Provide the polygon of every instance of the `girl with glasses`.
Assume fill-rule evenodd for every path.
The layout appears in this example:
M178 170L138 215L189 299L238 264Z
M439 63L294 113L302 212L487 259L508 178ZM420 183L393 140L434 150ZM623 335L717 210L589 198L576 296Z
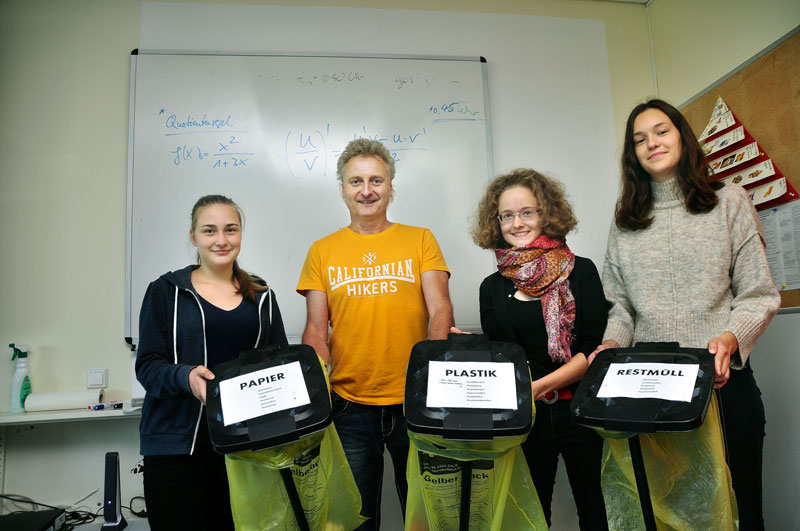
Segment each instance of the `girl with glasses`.
M559 456L563 457L578 512L581 529L606 529L605 509L600 486L600 463L603 441L594 431L577 425L569 410L572 394L588 366L586 357L600 342L606 325L607 307L598 272L591 260L574 255L566 243L566 235L578 224L561 184L531 169L518 169L506 175L498 176L488 187L478 207L477 220L472 233L475 243L482 248L495 250L498 271L484 279L479 290L481 329L493 340L516 342L525 349L531 373L533 394L536 400L536 418L530 434L522 447L548 524L551 525L551 502Z

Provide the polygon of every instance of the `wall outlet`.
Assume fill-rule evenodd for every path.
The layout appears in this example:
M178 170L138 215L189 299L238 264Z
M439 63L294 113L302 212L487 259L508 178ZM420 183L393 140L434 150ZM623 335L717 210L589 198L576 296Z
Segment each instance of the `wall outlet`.
M103 368L96 368L92 369L87 369L87 388L91 389L96 388L107 388L107 369Z

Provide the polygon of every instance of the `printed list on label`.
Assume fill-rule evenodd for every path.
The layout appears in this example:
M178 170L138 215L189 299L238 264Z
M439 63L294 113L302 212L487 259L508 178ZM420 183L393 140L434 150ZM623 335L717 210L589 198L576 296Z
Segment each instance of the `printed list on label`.
M477 362L450 362L430 361L428 371L427 407L446 407L497 409L517 409L516 383L513 363Z

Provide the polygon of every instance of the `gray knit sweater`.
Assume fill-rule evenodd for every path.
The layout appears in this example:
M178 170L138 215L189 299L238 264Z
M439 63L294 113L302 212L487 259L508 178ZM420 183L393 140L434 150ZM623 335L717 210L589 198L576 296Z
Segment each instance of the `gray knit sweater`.
M604 339L614 339L622 348L641 341L678 341L682 347L705 348L709 340L729 330L739 342L739 354L731 359L732 368L742 368L759 336L764 332L780 305L780 298L771 278L766 258L763 230L758 216L744 189L737 185L727 185L717 191L719 202L711 212L693 215L687 211L677 181L673 180L663 183L651 182L654 197L653 222L647 229L635 231L620 229L613 222L610 230L602 280L606 297L612 305Z

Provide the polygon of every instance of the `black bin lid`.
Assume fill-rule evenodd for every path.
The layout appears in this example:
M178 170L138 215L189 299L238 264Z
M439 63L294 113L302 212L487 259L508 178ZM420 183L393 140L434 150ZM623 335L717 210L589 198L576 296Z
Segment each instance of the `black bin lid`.
M632 348L607 349L599 352L581 381L571 402L571 409L578 423L586 426L624 432L644 433L691 431L703 423L713 389L714 369L714 358L707 349L691 348L680 348L678 343L638 343ZM686 402L656 398L633 398L623 397L601 398L597 396L611 363L618 364L645 363L663 363L679 365L699 365L697 376L690 402Z
M331 411L328 387L322 367L313 348L307 345L292 345L282 348L272 347L242 351L238 359L218 365L214 370L215 379L207 382L207 416L210 438L214 451L225 454L246 450L258 450L282 445L297 441L302 437L324 430L331 422ZM281 394L277 389L279 368L298 363L310 402L226 425L223 416L220 383L266 369L276 369L274 383L259 381L256 377L246 381L264 390L262 398L267 401L270 393ZM296 370L298 366L290 366L287 370Z
M404 407L407 426L412 433L435 435L445 439L467 441L491 440L495 438L524 435L530 430L532 419L532 396L530 374L524 350L517 344L489 340L487 335L450 334L447 340L431 340L419 342L413 347L407 369ZM429 361L513 363L517 405L517 409L462 408L427 407Z

